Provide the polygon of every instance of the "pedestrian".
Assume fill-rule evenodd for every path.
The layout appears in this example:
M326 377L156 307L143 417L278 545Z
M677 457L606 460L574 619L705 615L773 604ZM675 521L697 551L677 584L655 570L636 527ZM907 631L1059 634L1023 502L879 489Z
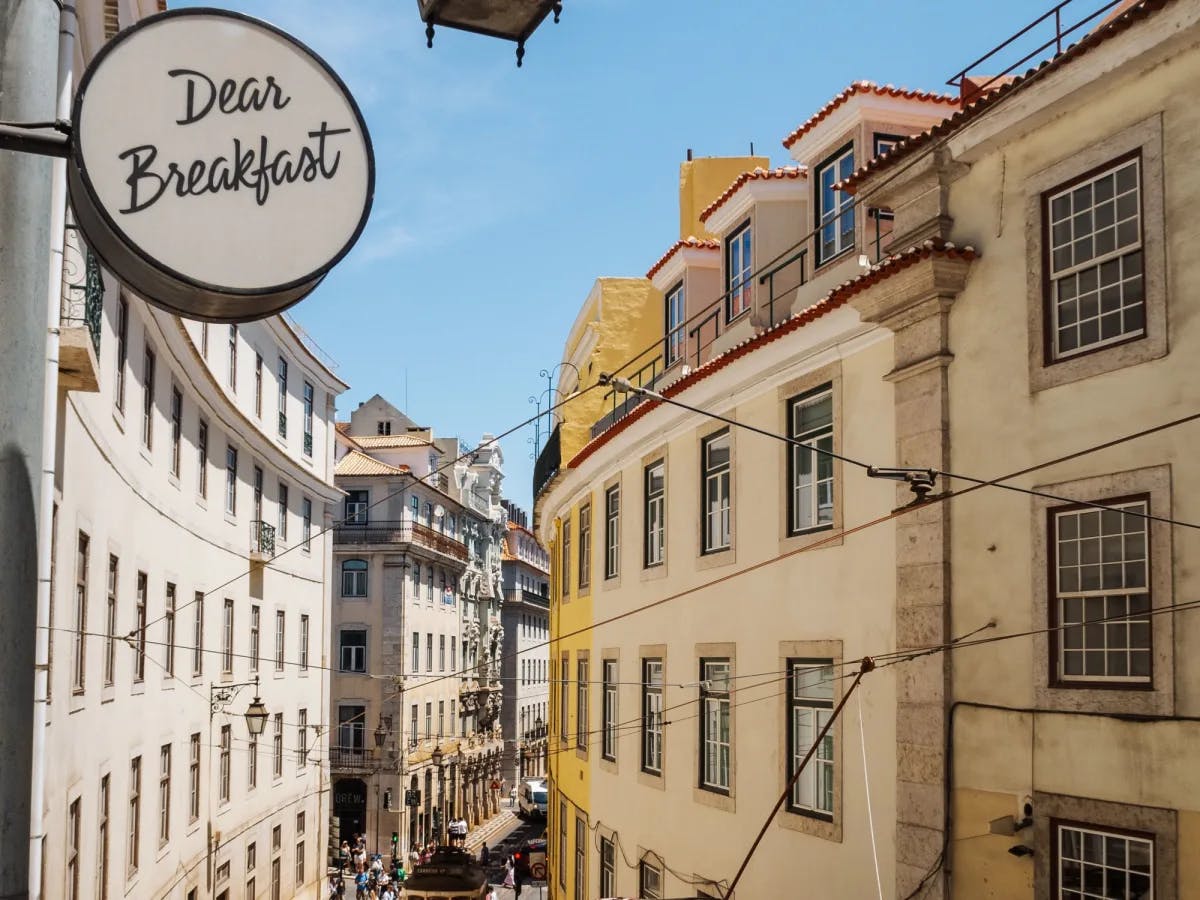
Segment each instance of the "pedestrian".
M487 890L485 896L485 900L498 900L497 895L493 886L488 883Z
M339 893L339 885L343 880L339 871L338 873L331 873L328 880L329 900L337 900Z
M483 842L479 854L479 861L482 867L487 867L490 863L490 852L486 842Z
M505 861L505 874L503 884L504 887L515 887L515 874L513 861L510 855Z
M368 879L366 873L359 871L355 877L356 893L356 900L365 900L368 888Z
M348 842L344 840L341 843L339 855L339 868L341 873L344 874L350 862L350 846Z

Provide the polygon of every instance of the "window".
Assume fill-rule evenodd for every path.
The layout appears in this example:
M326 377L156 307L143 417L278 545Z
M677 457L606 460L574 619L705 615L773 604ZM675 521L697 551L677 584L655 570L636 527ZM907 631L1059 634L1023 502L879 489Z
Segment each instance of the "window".
M263 373L263 359L261 355L257 353L255 355L255 373L254 396L255 414L257 418L262 419Z
M303 548L306 553L310 551L310 543L312 535L312 501L306 497L302 499L302 536Z
M238 326L230 323L228 337L229 355L228 384L232 392L236 393L237 381L237 357L238 335Z
M313 452L313 425L314 391L313 386L307 382L303 382L303 452L305 456L311 457Z
M601 897L611 897L616 895L616 874L615 845L613 841L604 837L600 837L600 858L599 893Z
M725 429L705 439L702 443L702 464L703 468L702 497L703 522L702 553L709 553L729 549L731 539L730 520L730 430Z
M368 564L364 559L349 559L342 562L342 597L365 598L367 594L367 586Z
M208 428L207 423L202 420L198 423L197 448L198 459L197 464L197 492L201 498L207 498Z
M189 745L189 822L194 822L199 818L200 802L200 768L201 752L200 733L191 733Z
M419 600L421 580L421 566L419 562L413 564L412 600Z
M89 538L84 532L78 533L76 572L77 579L75 597L73 633L72 674L72 685L75 693L82 693L85 688L85 678L86 648L85 633L87 629L87 597Z
M648 860L642 860L639 864L639 896L648 900L659 900L662 896L662 871Z
M309 615L301 614L300 622L299 668L302 672L308 670L309 652L309 638L310 636Z
M620 491L619 486L612 486L605 493L605 577L609 579L616 577L619 573L620 545Z
M134 682L143 682L145 675L147 614L147 601L148 579L146 573L138 571L136 582L135 630L136 634L134 670Z
M427 739L433 735L432 708L432 701L425 703L425 720L424 722L425 728L421 738Z
M304 884L305 874L305 846L304 841L298 841L296 845L295 870L295 881L297 888Z
M853 144L844 147L817 168L816 188L817 223L819 230L817 249L817 263L822 264L854 247L854 197L847 193L835 191L833 185L851 176L854 170Z
M589 659L577 659L577 705L576 744L578 749L586 751L588 746L589 730L588 726L589 672Z
M275 825L272 829L272 852L277 853L281 851L282 847L282 825Z
M618 686L617 679L617 660L603 660L602 738L602 755L604 759L616 761L617 716Z
M589 502L579 509L579 550L578 583L581 591L590 585L591 546L591 506Z
M734 320L749 310L752 303L752 291L753 283L752 228L748 220L725 241L725 303L726 323Z
M124 297L118 297L117 307L116 336L117 341L116 354L116 369L114 387L114 402L117 410L123 412L125 407L125 394L128 330L129 316L128 303Z
M661 774L663 749L662 713L663 709L663 663L661 659L643 659L642 667L642 770L654 774Z
M560 664L560 680L558 688L560 708L559 712L560 732L561 742L566 745L569 738L568 722L569 718L569 694L570 678L569 655L563 654Z
M272 858L271 869L271 900L282 900L281 861L279 857Z
M131 876L137 872L139 863L141 780L141 756L136 756L131 761L130 768L128 810L127 817L127 834L128 838L127 853L127 874Z
M251 842L247 845L246 852L246 856L245 867L247 872L252 872L256 867L256 842Z
M812 529L828 527L833 523L833 441L833 397L831 387L827 385L789 401L789 437L805 446L791 445L789 457L789 534L799 534Z
M238 452L236 448L227 445L226 466L225 510L227 514L236 515L236 502L238 459Z
M115 654L117 613L118 609L117 596L119 559L110 553L107 578L107 601L105 631L105 645L103 675L103 682L105 686L113 686L115 675Z
M283 764L283 717L281 712L274 715L273 730L273 777L277 779L282 778Z
M648 568L662 564L665 554L665 463L660 460L646 467L644 474L644 566Z
M263 519L263 495L264 477L262 468L256 465L253 468L253 520L260 523Z
M832 659L793 659L789 661L788 710L788 769L785 776L790 779L832 715L834 677ZM835 750L833 729L830 729L793 787L788 805L791 811L831 820L834 812L834 782Z
M682 281L667 293L665 300L665 328L664 365L669 367L682 358L686 349L685 335L686 321L686 312L684 286Z
M420 632L412 632L412 654L410 668L411 672L415 673L419 672L420 664Z
M568 596L570 592L571 546L571 524L569 517L562 523L561 577L561 592L564 597Z
M280 542L286 542L288 535L288 518L289 496L289 488L287 484L280 482L279 486L277 526L277 537Z
M583 900L587 896L586 889L586 878L587 864L586 853L588 844L587 837L588 826L584 819L577 816L575 824L575 861L574 884L574 900Z
M426 602L433 603L434 585L434 574L433 567L429 566L427 571L426 594Z
M251 610L250 642L249 653L250 659L249 663L251 672L259 671L260 649L261 611L259 605L252 605Z
M80 802L77 798L69 804L67 821L66 866L67 900L76 900L80 897L79 890L79 861L81 818Z
M193 646L193 675L198 676L203 673L204 593L197 591L194 595L193 605L194 609Z
M427 633L426 638L426 658L425 671L428 673L432 673L433 669L433 633Z
M1151 678L1151 638L1148 535L1147 526L1148 498L1113 504L1109 510L1073 507L1051 510L1053 541L1052 554L1055 583L1051 599L1057 632L1055 640L1057 682L1149 683ZM1109 619L1104 623L1087 624L1096 619Z
M296 750L297 758L297 765L300 770L305 768L307 761L307 738L306 734L307 726L307 709L300 709L298 713L298 721L297 725L298 733L297 738L298 742Z
M284 667L285 627L285 611L279 609L276 614L275 667L275 671L283 671Z
M257 787L258 754L258 737L255 735L250 735L249 740L249 745L247 749L247 789L252 790Z
M232 599L226 598L223 607L222 634L222 671L227 674L233 671L234 641L234 603Z
M160 753L159 808L160 813L159 832L159 840L160 846L164 845L170 840L170 818L171 744L161 746Z
M566 882L566 867L565 863L567 847L567 807L565 801L560 801L558 821L559 825L559 858L562 862L559 866L559 883L565 890Z
M457 647L456 636L452 635L450 638L450 668L452 673L457 670Z
M97 866L97 894L98 900L108 900L109 862L110 793L110 776L106 774L100 779L100 791L98 815Z
M1049 328L1051 336L1048 362L1145 335L1146 316L1141 217L1141 158L1137 155L1044 194L1043 211L1046 233Z
M439 636L439 672L446 672L446 636L443 634Z
M175 658L176 640L175 623L176 603L177 593L175 584L168 582L166 585L164 605L165 633L165 653L164 672L169 677L173 677L175 673Z
M409 743L410 747L415 747L418 743L420 738L418 732L418 705L414 703L411 707L410 726L410 734Z
M438 715L437 736L440 740L445 734L444 728L445 701L439 700L438 703Z
M731 665L729 659L705 659L700 662L700 703L701 787L726 792L730 789L731 704L730 697L731 677Z
M182 416L183 400L182 395L178 388L173 387L171 397L171 451L170 474L178 478L180 471L181 449Z
M1057 882L1056 898L1149 898L1154 896L1154 869L1155 845L1150 836L1117 833L1071 824L1055 824L1054 851L1054 876Z
M338 745L341 749L360 751L365 749L365 725L366 707L359 705L341 705L338 711L339 720L338 729Z
M286 360L280 356L278 360L278 434L280 438L287 438L287 415L286 411L287 393L288 365Z
M143 400L142 443L148 450L152 448L153 430L152 432L153 418L154 387L156 356L152 349L146 347L144 356L143 377Z
M355 673L365 673L366 665L367 632L363 629L342 629L341 634L340 665L341 671Z
M877 157L889 152L895 147L895 145L906 139L904 136L888 134L877 133L873 135L872 148L872 153L873 157Z
M219 802L223 804L229 802L230 798L231 754L231 725L223 725L220 730L219 747Z

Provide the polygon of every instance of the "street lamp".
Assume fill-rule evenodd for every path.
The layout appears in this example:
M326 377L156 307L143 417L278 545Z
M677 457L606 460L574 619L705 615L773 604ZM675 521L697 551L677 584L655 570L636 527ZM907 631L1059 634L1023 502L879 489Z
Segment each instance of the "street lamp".
M237 683L210 684L209 749L209 769L211 773L212 737L213 720L217 714L225 712L242 688L253 686L255 690L255 696L245 712L244 717L249 733L255 740L263 732L269 713L258 695L259 679L257 675L252 681ZM212 878L212 858L214 847L214 835L212 822L211 785L209 789L207 832L206 873L207 884L211 888Z
M439 743L431 753L431 762L438 768L438 783L439 787L438 800L437 845L444 845L443 834L446 827L445 818L445 788L443 762L444 754Z
M562 0L493 0L483 4L475 0L417 0L421 17L426 23L427 46L432 48L435 24L517 42L517 66L521 66L525 42L552 10L557 24L562 8Z
M376 835L375 850L376 854L380 854L380 837L381 803L380 799L381 785L381 766L377 764L374 768L376 776ZM385 725L383 717L380 714L378 726L373 733L376 749L382 749L388 735L388 729Z

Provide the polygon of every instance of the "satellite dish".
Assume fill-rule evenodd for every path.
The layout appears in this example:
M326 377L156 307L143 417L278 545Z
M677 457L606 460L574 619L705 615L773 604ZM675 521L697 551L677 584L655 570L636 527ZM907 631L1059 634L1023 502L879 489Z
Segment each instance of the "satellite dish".
M437 504L434 509L434 516L439 519L443 518L445 514L445 509L441 504Z

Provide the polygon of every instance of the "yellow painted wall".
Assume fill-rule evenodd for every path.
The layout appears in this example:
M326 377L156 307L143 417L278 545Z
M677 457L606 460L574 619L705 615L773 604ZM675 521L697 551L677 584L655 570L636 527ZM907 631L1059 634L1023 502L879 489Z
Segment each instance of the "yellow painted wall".
M1007 851L1020 840L1012 836L994 835L989 832L989 821L1015 814L1014 794L967 789L954 791L953 804L953 834L950 848L951 896L965 900L1009 900L1013 898L1032 898L1034 889L1034 863L1031 857L1017 858Z
M768 168L771 162L767 157L757 156L739 157L706 157L683 162L680 166L679 209L679 237L711 238L716 236L707 231L699 219L700 214L742 173L758 167Z
M550 550L552 565L550 624L551 631L550 660L549 771L551 787L548 827L550 865L548 875L549 895L552 899L574 897L575 822L578 815L587 816L590 798L590 775L586 756L578 754L575 744L578 710L575 683L579 650L588 651L590 663L591 631L572 637L560 638L592 624L592 606L590 593L581 593L578 587L579 535L578 507L562 512L562 519L555 522L554 537ZM564 600L562 588L562 521L569 521L571 532L570 562L568 578L571 589ZM568 693L567 741L563 741L560 692L565 687ZM569 656L570 683L560 684L560 665L564 652ZM560 839L560 819L564 801L567 814L565 846ZM590 709L587 729L593 730L598 719L598 710ZM581 893L591 897L595 892L589 887ZM561 878L565 867L565 890ZM589 672L589 681L597 676ZM593 552L593 579L595 569Z

